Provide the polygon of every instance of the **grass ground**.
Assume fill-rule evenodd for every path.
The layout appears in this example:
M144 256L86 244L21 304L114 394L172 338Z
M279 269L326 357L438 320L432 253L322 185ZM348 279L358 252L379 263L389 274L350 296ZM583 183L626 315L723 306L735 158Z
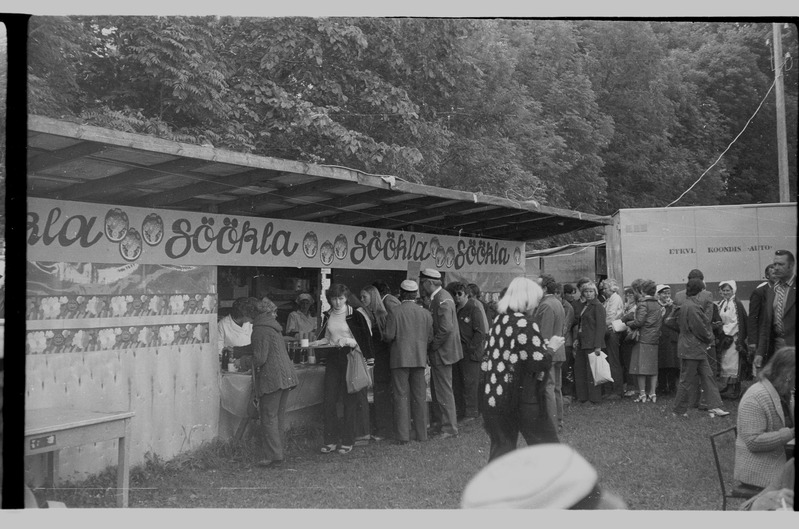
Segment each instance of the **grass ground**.
M469 479L486 464L489 442L480 420L464 426L458 438L396 446L385 441L355 448L349 455L320 454L321 430L313 428L290 432L286 463L281 469L260 469L253 464L259 459L255 442L252 436L239 444L215 441L167 462L151 459L131 470L130 508L321 508L458 509L461 494ZM635 404L629 399L604 402L600 405L577 404L566 407L564 431L560 441L574 447L597 468L602 486L620 495L632 510L719 510L722 501L708 435L735 423L737 402L725 401L726 408L733 413L725 418L710 418L706 412L691 410L689 419L676 419L671 416L673 398L663 397L656 403ZM113 507L115 468L109 470L82 483L67 483L57 490L34 490L38 498L65 502L68 507Z

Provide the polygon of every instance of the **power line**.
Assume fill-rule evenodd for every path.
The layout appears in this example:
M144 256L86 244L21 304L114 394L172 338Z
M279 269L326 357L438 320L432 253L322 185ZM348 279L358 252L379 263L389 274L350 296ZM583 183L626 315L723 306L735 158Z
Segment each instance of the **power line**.
M664 207L669 207L671 206L680 200L698 184L707 173L715 166L738 139L740 137L757 114L776 83L776 78L772 83L764 97L753 114L746 123L743 128L727 147L710 166L700 176L697 180L676 199Z

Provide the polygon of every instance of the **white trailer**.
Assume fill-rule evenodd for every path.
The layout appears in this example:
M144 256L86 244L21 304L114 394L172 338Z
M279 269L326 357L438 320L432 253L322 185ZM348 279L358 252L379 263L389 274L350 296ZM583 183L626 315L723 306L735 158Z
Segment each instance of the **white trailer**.
M797 203L791 203L629 209L618 210L612 217L613 223L605 227L605 231L608 277L616 279L620 284L629 285L635 278L645 278L671 285L673 293L684 288L688 273L694 268L703 272L707 289L718 299L718 282L725 280L736 280L738 287L737 297L747 305L750 294L763 280L765 267L772 261L775 250L788 249L796 256Z

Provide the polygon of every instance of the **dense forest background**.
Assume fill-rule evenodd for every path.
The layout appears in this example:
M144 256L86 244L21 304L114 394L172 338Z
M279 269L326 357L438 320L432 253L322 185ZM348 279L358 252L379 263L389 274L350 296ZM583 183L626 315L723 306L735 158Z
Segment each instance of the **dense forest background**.
M704 173L742 130L762 102L762 106L738 140L676 206L778 202L776 114L773 80L772 23L474 19L141 17L33 17L29 27L29 113L267 156L347 167L373 174L391 174L405 180L605 215L620 208L664 206L674 201ZM784 63L791 196L795 196L797 176L797 26L789 23L782 28Z

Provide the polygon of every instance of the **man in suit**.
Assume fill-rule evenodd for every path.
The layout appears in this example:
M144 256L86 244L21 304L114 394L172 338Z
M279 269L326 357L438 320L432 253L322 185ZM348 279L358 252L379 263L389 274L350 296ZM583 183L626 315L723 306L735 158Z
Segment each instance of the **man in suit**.
M543 274L541 278L541 285L544 292L544 296L536 310L534 318L544 339L548 340L555 336L565 336L566 316L564 308L557 296L561 289L561 285L555 281L554 276ZM545 384L546 406L549 419L558 432L562 432L563 418L562 379L562 367L566 359L565 344L553 353L549 374Z
M774 274L774 264L770 263L765 269L764 276L766 280L756 287L749 299L749 312L747 326L747 337L749 356L749 362L752 362L756 353L759 337L759 330L760 322L765 316L765 302L768 292L777 280Z
M395 307L400 305L400 300L392 294L388 285L385 281L381 280L376 280L372 285L377 289L381 296L381 298L386 309L388 313Z
M774 274L777 279L772 288L767 291L765 302L765 313L760 323L758 342L754 363L755 368L759 369L765 365L774 352L785 346L795 346L796 309L795 304L796 291L795 260L794 256L789 250L776 250L774 258Z
M427 294L430 299L429 309L433 320L433 340L427 349L431 368L431 382L433 398L434 420L438 425L433 427L433 434L441 438L455 437L458 433L455 402L452 384L452 365L463 358L455 303L451 295L442 288L441 274L435 269L428 268L421 271L420 276L421 287Z
M383 340L390 343L390 362L394 409L394 427L397 444L407 444L411 438L412 430L417 441L427 441L427 415L425 369L427 362L427 349L433 338L433 323L431 313L416 303L419 289L415 281L405 279L400 286L401 303L388 313Z

